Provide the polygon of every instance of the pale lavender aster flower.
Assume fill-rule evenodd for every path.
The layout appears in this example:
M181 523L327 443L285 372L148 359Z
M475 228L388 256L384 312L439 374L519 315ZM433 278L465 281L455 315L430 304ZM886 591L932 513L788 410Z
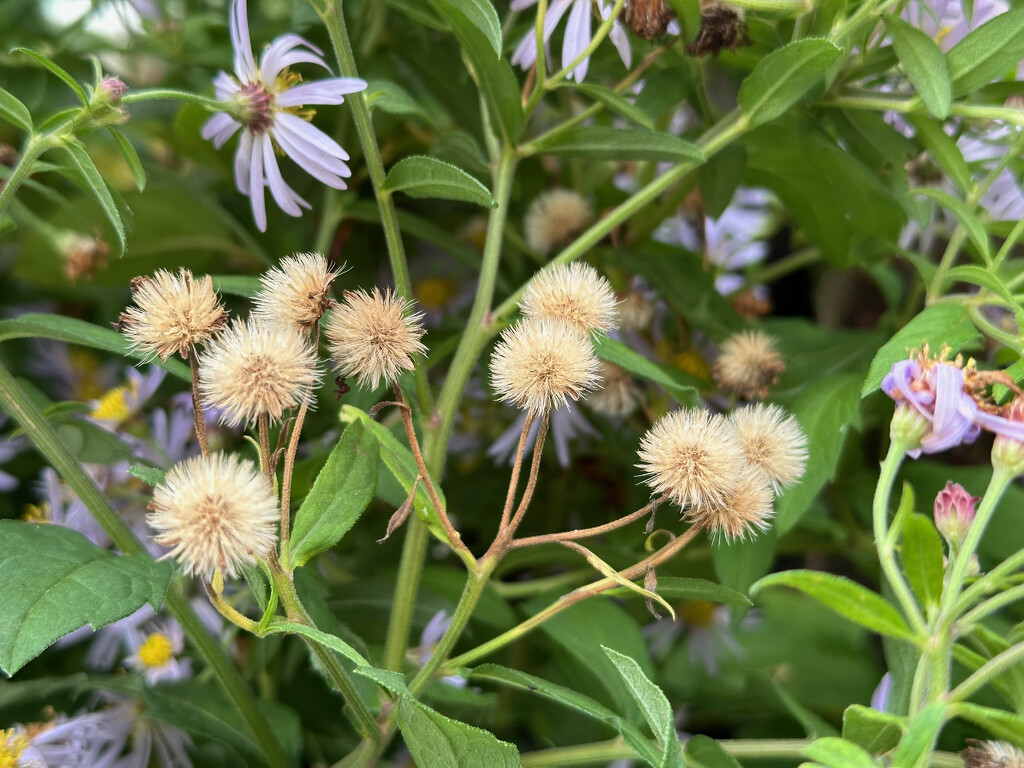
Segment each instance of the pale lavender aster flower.
M101 716L96 713L80 713L72 717L60 715L39 729L33 728L34 733L30 738L28 730L17 724L9 730L0 731L0 747L4 746L5 739L9 742L10 734L23 742L24 750L14 756L18 758L16 764L20 768L111 768L115 755L105 749L105 725Z
M262 232L267 228L264 188L269 186L273 199L284 212L295 217L301 216L301 207L310 208L309 204L291 189L282 177L275 152L277 147L314 178L333 188L346 189L343 178L352 175L346 162L350 157L335 141L301 117L303 105L334 105L344 103L343 95L365 90L366 81L356 78L331 78L302 84L287 68L298 63L312 63L331 71L322 58L322 51L298 35L287 34L277 38L264 51L257 66L252 52L247 17L246 0L233 0L230 15L230 30L234 53L234 77L221 71L214 81L217 99L235 105L233 113L217 113L203 126L202 135L219 149L242 127L242 131L234 162L234 175L238 191L249 197L257 226Z
M568 10L569 14L562 45L562 68L569 67L592 42L591 19L592 0L552 0L547 9L544 19L544 41L546 47L555 28ZM537 59L536 31L531 29L523 38L512 55L512 62L525 70L533 66ZM628 68L631 63L631 50L628 35L623 24L616 18L609 33L609 38L615 46L624 65ZM585 57L569 74L567 78L582 82L589 67L589 57ZM597 8L603 21L608 19L615 4L606 0L597 0ZM538 0L512 0L511 7L512 11L521 11L535 5ZM550 63L551 57L548 52L545 59Z
M916 0L908 4L902 15L905 20L935 39L944 53L957 45L967 34L1008 9L1009 5L1001 0L979 0L973 4L973 12L969 20L964 13L964 4L959 0Z
M950 362L936 361L924 368L917 360L903 360L896 363L883 380L881 389L898 403L906 403L931 423L931 430L922 438L920 448L907 451L915 459L923 452L930 454L940 452L964 443L972 443L980 432L980 417L988 415L980 413L974 400L964 389L964 371Z
M549 432L555 446L556 454L560 466L567 468L570 464L569 442L584 436L599 437L600 433L593 427L573 404L569 403L565 408L560 408L549 412ZM500 435L486 452L494 459L496 464L513 464L519 440L526 418L524 410L508 429ZM531 426L524 449L527 454L533 449L540 423L536 419Z
M191 739L185 731L161 721L145 717L139 704L133 698L106 692L102 696L114 705L100 712L107 731L107 747L117 756L127 748L127 752L113 764L113 768L147 768L152 764L165 768L193 768L189 753L193 745Z
M159 682L174 682L187 679L192 676L190 660L177 657L184 650L184 633L182 627L174 619L157 619L150 623L144 631L140 628L128 634L128 640L133 652L125 661L127 667L142 674L149 685L153 685Z

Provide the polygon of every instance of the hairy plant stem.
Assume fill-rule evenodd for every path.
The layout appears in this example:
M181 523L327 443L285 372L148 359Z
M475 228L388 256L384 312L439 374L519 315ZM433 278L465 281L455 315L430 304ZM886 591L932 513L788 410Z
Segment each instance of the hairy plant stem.
M149 90L133 91L126 94L120 100L120 104L130 104L154 101L175 101L189 103L203 108L209 111L232 113L233 105L193 93L174 89L147 89Z
M43 154L59 145L59 141L52 133L40 136L31 136L17 164L13 169L9 177L0 189L0 218L2 218L11 204L17 191L21 185L30 174L35 161Z
M525 452L525 448L534 419L533 414L527 413L517 446L504 506L499 526L499 531L505 531L510 521L518 487L519 477Z
M377 743L381 738L381 733L375 719L363 700L348 673L340 663L334 651L306 636L302 635L304 641L315 655L349 707L357 730L364 738ZM275 558L271 558L269 563L271 572L281 603L289 620L316 629L316 626L302 604L296 591L291 576L283 570Z
M197 439L203 456L209 456L210 452L205 419L199 387L200 380L197 354L195 349L193 345L189 349L188 360L192 376L191 389L195 429Z
M348 99L356 128L377 201L390 264L397 291L404 299L411 301L413 297L412 283L393 199L389 193L381 189L386 177L383 163L364 92L351 94ZM344 16L341 0L308 0L325 25L342 75L355 78L359 75ZM414 375L419 406L426 413L432 413L434 408L433 400L426 374L422 366L417 366Z
M147 552L105 496L62 442L36 406L25 394L6 368L0 363L0 407L15 419L42 454L83 503L117 548L125 554L148 556ZM164 604L182 627L189 640L199 652L251 729L268 763L275 768L287 768L289 762L269 723L257 706L256 701L234 664L225 653L219 642L209 634L178 587L171 586L164 599Z
M518 548L548 543L555 543L597 536L613 531L648 515L661 503L660 499L651 502L647 505L629 514L603 525L559 533L540 535L511 540L509 548Z
M500 531L489 552L498 559L502 558L509 547L509 543L520 525L531 502L538 478L544 443L547 435L550 417L550 412L546 411L542 417L534 445L530 470L526 487L517 509L509 524Z
M272 455L270 447L269 430L269 418L266 412L261 412L257 418L257 427L259 442L261 469L273 486L275 480L275 473L272 464Z
M907 114L930 115L927 109L919 97L901 98L859 94L835 96L817 103L817 106L876 111L889 111ZM996 120L1017 125L1024 125L1024 110L1016 108L958 103L952 103L949 113L954 116L983 120Z

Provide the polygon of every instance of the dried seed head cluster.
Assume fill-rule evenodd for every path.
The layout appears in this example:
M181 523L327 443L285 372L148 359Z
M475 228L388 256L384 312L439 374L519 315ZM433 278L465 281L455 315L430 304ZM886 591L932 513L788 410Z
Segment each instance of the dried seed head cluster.
M768 395L769 388L777 382L779 375L786 367L776 347L774 338L760 331L742 331L732 336L722 344L719 356L714 366L714 378L722 391L747 399L762 399Z
M619 366L602 360L601 367L602 387L587 396L586 402L594 411L608 416L619 417L628 416L636 410L637 402L634 383L630 375Z
M274 421L280 419L284 411L300 404L308 387L315 387L319 379L316 354L305 335L294 326L262 321L256 317L244 322L236 320L213 339L200 357L200 389L205 403L220 410L220 421L230 426L253 422L264 414Z
M158 270L153 277L137 277L132 282L134 306L129 306L120 317L117 328L123 332L135 349L147 354L155 355L165 360L177 352L185 358L192 347L205 341L226 322L227 313L214 290L210 275L197 279L185 268L176 275L166 270Z
M730 418L701 409L678 410L663 417L643 436L639 452L640 467L647 476L646 482L655 492L666 496L683 508L685 517L714 537L723 536L729 540L746 538L746 534L767 529L772 516L774 497L782 487L795 483L803 473L806 460L806 439L796 420L774 405L759 405L738 409Z
M564 320L531 318L527 317L504 331L491 356L491 383L501 399L536 416L575 400L596 388L600 382L600 362L594 354L590 338L575 326Z
M762 470L768 478L773 490L777 495L781 488L790 486L802 477L807 459L807 439L795 417L785 413L778 405L759 404L741 407L731 414L731 419L748 461Z
M538 254L548 255L555 247L569 243L591 220L593 213L589 202L577 192L567 189L554 189L540 195L532 202L527 211L524 222L525 237L530 248Z
M415 367L411 356L425 353L426 349L420 340L425 331L420 323L423 316L419 313L412 313L411 303L389 291L382 293L375 287L372 294L364 291L345 292L342 303L331 312L325 330L332 357L342 377L356 377L361 386L375 390L382 379L387 384L393 384L403 370L411 370Z
M94 236L89 236L75 232L68 232L60 239L59 244L65 259L64 270L65 274L70 281L75 282L81 279L91 279L108 265L109 246L102 240Z
M635 291L629 291L622 298L618 306L621 328L626 331L642 332L648 328L654 318L655 307L642 293Z
M999 741L973 741L972 745L961 752L965 768L1024 768L1024 752L1008 743Z
M541 319L561 319L569 322L584 332L606 332L616 329L618 321L617 300L609 282L589 265L579 262L566 265L559 265L539 272L530 282L519 303L520 309L525 316Z
M148 523L157 531L153 541L170 549L169 555L179 560L187 573L210 577L216 568L229 576L235 576L241 566L267 556L277 543L276 524L279 518L278 504L270 481L257 471L252 462L228 455L218 453L188 459L173 467L155 490L149 508Z
M263 320L296 325L308 331L333 303L330 294L330 285L340 272L331 266L323 255L316 253L301 253L282 259L278 266L267 271L261 278L262 290L254 297L254 314Z
M669 5L663 0L629 0L624 7L623 20L630 29L639 36L649 41L653 41L666 33L669 23L675 18L675 14Z
M709 2L701 2L700 28L696 39L687 46L687 53L701 59L709 54L716 58L722 50L728 49L734 52L740 47L752 44L747 35L747 26L741 15L739 10L723 3L713 0Z

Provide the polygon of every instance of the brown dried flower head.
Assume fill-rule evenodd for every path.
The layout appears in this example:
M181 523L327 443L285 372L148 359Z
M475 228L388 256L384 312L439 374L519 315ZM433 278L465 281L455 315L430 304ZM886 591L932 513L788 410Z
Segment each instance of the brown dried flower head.
M663 0L627 0L623 14L623 20L632 31L644 39L652 41L664 35L670 22L675 18L675 14L669 5Z
M761 399L768 395L769 388L777 382L779 374L786 368L776 347L774 338L760 331L742 331L732 336L722 344L719 356L714 366L714 378L722 391L746 399Z
M777 405L759 403L752 406L741 407L731 414L731 418L748 461L765 472L774 491L777 495L781 488L795 484L803 475L807 459L807 439L797 420Z
M745 464L737 480L736 488L720 502L713 501L703 506L693 507L687 512L687 518L708 532L713 540L723 536L727 541L734 541L767 529L774 513L773 505L774 497L769 480L765 473L752 464Z
M525 316L540 319L561 319L569 322L585 333L593 331L606 333L616 328L618 322L617 299L608 281L589 265L579 262L574 262L567 265L560 265L538 272L530 282L519 303L520 309Z
M90 236L75 232L67 232L60 240L60 247L65 260L64 268L65 274L73 283L81 279L91 279L108 264L109 246L102 240L95 236Z
M723 50L727 49L735 52L738 48L752 44L747 35L747 26L738 10L726 4L714 1L702 3L700 28L696 39L687 46L687 53L700 58L709 55L716 57Z
M746 465L746 459L734 427L728 419L700 408L673 411L659 419L642 438L638 454L640 462L637 466L646 474L645 482L657 493L665 495L685 509L701 510L713 505L721 506L737 490L738 481Z
M998 741L983 741L971 740L971 746L961 752L964 763L964 768L1024 768L1024 753L1009 743Z
M372 294L362 290L344 293L343 302L333 309L327 321L325 330L334 362L342 378L355 377L362 387L376 389L382 379L387 384L394 384L401 372L414 369L413 355L425 354L426 349L420 340L425 331L420 324L422 313L412 313L412 303L388 291L382 294L378 288L374 288Z
M593 215L590 203L580 193L567 189L554 189L541 194L532 202L527 211L524 222L525 237L530 248L538 254L547 255L556 247L567 244L589 223Z
M186 358L191 348L204 342L227 321L227 313L213 289L212 279L209 275L196 279L189 270L181 269L177 275L165 270L158 270L152 277L144 276L132 279L133 306L129 306L121 316L116 327L124 333L134 348L146 354L156 355L164 361L177 352Z
M526 318L504 331L491 356L491 382L500 399L537 416L576 400L594 389L600 384L600 362L594 354L590 339L575 326L563 320Z
M635 386L631 376L619 366L602 360L601 367L602 386L587 396L585 401L593 410L606 416L621 417L627 416L634 412L638 405Z
M270 269L261 278L261 290L254 298L254 314L264 320L294 324L308 331L334 303L330 295L330 285L341 272L331 266L323 255L316 253L299 253L281 260L278 266Z
M279 519L279 507L270 481L257 470L251 461L220 453L193 457L174 466L156 488L149 506L148 523L156 532L154 542L171 549L166 556L176 558L188 573L210 578L216 568L228 576L235 576L241 566L264 558L274 549L277 539L276 525Z
M254 423L261 414L273 421L279 420L284 412L299 405L309 389L318 385L319 377L316 354L305 335L296 326L265 322L256 317L246 321L236 320L211 341L200 357L200 390L205 403L220 410L220 421L230 426Z

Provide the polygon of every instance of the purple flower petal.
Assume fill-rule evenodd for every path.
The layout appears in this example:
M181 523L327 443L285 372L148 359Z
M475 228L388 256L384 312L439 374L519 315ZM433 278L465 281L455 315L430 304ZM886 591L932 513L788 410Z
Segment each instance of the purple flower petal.
M335 141L321 131L305 121L293 115L286 113L278 113L277 118L278 125L286 128L293 136L297 136L329 155L336 157L342 160L349 160L349 155Z
M225 101L229 99L241 89L236 80L221 70L214 80L215 94L217 99L221 101Z
M229 24L231 41L234 52L234 69L239 79L243 82L250 82L256 80L257 72L251 46L247 16L246 0L233 0L231 8Z
M346 189L346 185L341 176L350 176L351 172L344 163L319 151L314 148L296 141L294 136L280 126L274 132L273 136L285 153L304 170L312 176L328 186L338 189ZM334 164L339 164L345 173L338 173L331 170ZM331 161L330 167L320 158L325 158Z
M249 177L253 151L253 134L243 130L235 156L234 171L235 180L238 191L247 196L250 194Z
M253 146L250 153L249 182L249 195L255 223L261 232L266 232L267 222L264 193L263 148L263 143L270 144L270 137L266 134L261 134L253 138Z
M987 413L979 410L974 416L974 420L976 424L997 435L1024 443L1024 422L1014 421L998 415Z
M343 96L349 94L365 90L367 86L366 81L358 78L331 78L298 85L278 95L275 99L275 104L279 107L296 107L309 104L322 105L342 104L344 100Z
M275 201L284 212L294 217L302 216L298 202L306 203L286 184L281 174L274 152L273 146L269 136L265 135L262 137L261 147L263 155L265 175L272 195Z
M323 52L303 38L295 34L287 34L275 39L261 56L260 71L261 78L266 85L272 84L279 74L284 68L293 64L304 62L317 64L330 72L330 69L321 57Z
M631 48L629 38L625 27L620 21L615 21L609 34L610 39L616 48L622 62L627 69L631 67Z
M590 0L575 0L569 17L563 42L562 59L563 68L569 66L585 51L591 40L591 29L590 25L591 13ZM581 83L584 78L589 65L589 56L573 69L571 77Z
M204 124L201 134L204 139L212 140L215 148L220 149L242 125L225 113L217 113Z

